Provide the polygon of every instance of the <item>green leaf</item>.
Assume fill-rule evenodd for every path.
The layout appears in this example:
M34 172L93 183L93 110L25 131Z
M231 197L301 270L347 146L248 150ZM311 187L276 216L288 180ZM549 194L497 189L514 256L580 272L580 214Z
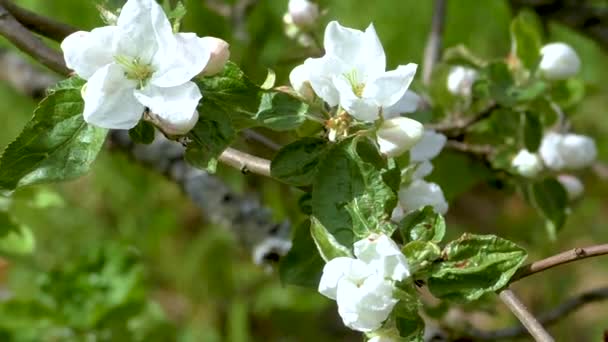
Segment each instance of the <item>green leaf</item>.
M187 135L191 140L188 144L185 154L185 159L194 166L214 173L217 165L217 159L224 150L232 144L236 137L236 132L233 127L229 117L225 111L214 103L205 103L205 113L199 119L196 125Z
M352 257L352 254L348 248L340 244L315 217L311 217L311 224L310 228L313 239L322 258L327 262L338 257Z
M526 259L527 255L526 251L512 242L492 235L481 235L465 234L460 238L451 242L443 249L441 262L436 264L428 281L429 290L438 298L459 301L470 301L475 300L487 293L496 291L506 286L513 275Z
M529 102L541 98L549 89L548 84L543 81L536 81L529 84L523 85L516 88L512 90L512 94L515 98L518 103L523 103Z
M410 268L410 272L417 277L422 277L426 275L426 272L435 260L439 259L441 255L441 251L435 243L423 241L413 241L406 244L402 249L403 254L406 256ZM425 274L421 274L421 272L425 272Z
M531 199L533 206L539 210L547 220L548 228L550 234L553 234L561 229L565 222L567 215L568 199L567 192L560 183L560 182L553 178L547 178L536 182L531 185Z
M539 149L543 135L544 128L543 127L539 116L530 112L525 112L525 119L523 131L524 144L527 150L533 153Z
M511 72L507 64L503 62L492 62L484 70L484 74L488 82L489 95L499 104L503 106L510 107L517 103L516 94L513 90L514 82Z
M306 119L306 115L309 106L297 98L286 93L269 91L262 94L259 110L254 119L267 128L277 131L282 131L293 130L299 127Z
M298 186L304 186L312 184L315 177L320 159L328 147L326 139L316 138L303 138L287 145L282 148L273 159L271 165L271 173L272 177L291 185Z
M421 307L421 303L418 295L412 285L408 285L406 289L395 290L396 296L400 301L393 310L393 315L395 318L395 325L399 333L400 338L399 341L420 342L424 341L423 337L425 324L423 320L418 313Z
M40 104L34 113L34 117L30 120L16 140L5 149L0 160L0 189L13 190L18 187L36 183L53 182L73 179L81 176L87 172L102 147L108 130L88 125L84 120L82 114L84 106L80 91L83 81L74 79L70 79L57 86Z
M25 226L17 224L11 216L6 212L0 211L0 253L14 255L23 255L32 253L35 247L35 242L34 237L30 229Z
M396 192L384 180L384 173L389 172L388 165L368 138L363 139L348 139L332 146L323 157L318 167L317 175L313 183L312 198L313 214L343 246L351 246L355 237L362 238L373 232L385 233L390 234L395 227L389 222L390 215L397 202Z
M310 221L306 220L295 229L293 241L293 245L286 256L282 258L279 267L279 273L281 281L285 284L297 285L316 289L319 283L322 274L322 270L325 264L318 252L310 231Z
M141 120L135 127L129 130L129 136L133 142L141 144L150 144L154 141L155 135L155 127L150 123L146 121Z
M464 45L459 45L445 49L443 57L443 61L448 64L459 66L466 66L471 67L475 69L484 67L486 63L483 59L477 56L472 52Z
M524 10L519 13L511 22L510 30L512 43L512 54L518 57L524 67L528 70L532 71L536 69L540 60L540 50L542 46L542 39L539 20L533 12Z
M445 234L445 221L442 215L435 212L431 206L426 206L426 207L413 211L404 217L399 224L399 229L404 241L428 241L438 243L442 240Z
M551 93L551 99L560 106L563 110L567 110L572 108L578 104L584 99L586 90L585 89L585 84L582 80L574 78L569 78L571 79L556 82L552 84Z

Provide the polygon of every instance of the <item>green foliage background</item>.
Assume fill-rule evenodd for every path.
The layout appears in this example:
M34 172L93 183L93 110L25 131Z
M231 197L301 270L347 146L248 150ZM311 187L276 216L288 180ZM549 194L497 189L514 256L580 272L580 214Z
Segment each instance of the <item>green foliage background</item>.
M0 289L12 292L14 299L0 302L0 340L33 341L135 340L158 341L356 341L361 338L343 328L336 314L335 305L312 291L280 285L277 274L269 274L251 264L249 256L224 227L210 226L176 186L159 175L131 162L124 154L104 150L88 176L69 183L25 189L17 193L13 213L37 236L33 255L8 257L9 265L0 269ZM435 164L434 180L440 183L451 202L446 234L452 239L465 232L498 234L528 248L531 261L569 248L607 241L607 185L591 172L585 175L586 193L582 202L577 204L555 243L548 241L542 220L517 194L500 191L487 184L474 184L486 171L457 154L444 154ZM231 43L232 59L261 84L269 67L276 71L279 83L285 84L289 70L307 56L282 34L282 18L287 0L261 0L240 29L205 7L202 0L186 0L188 11L181 30L221 37ZM360 1L350 0L319 1L327 11L325 21L336 19L346 26L363 28L373 21L387 53L389 67L410 62L420 63L431 16L431 1L397 0ZM509 23L512 16L506 1L450 0L444 45L465 44L482 57L503 57L509 52ZM596 137L602 161L608 157L608 72L604 53L596 44L558 25L551 25L547 41L563 40L573 45L583 59L582 77L587 85L587 99L570 113L575 130ZM570 296L608 283L608 261L593 259L553 270L515 284L515 288L535 313L554 306ZM257 191L279 220L297 213L297 195L279 183L242 174L220 166L217 173L238 192ZM91 0L22 0L17 3L87 30L102 24ZM597 303L579 311L550 330L561 340L599 340L603 330L608 328L608 309ZM4 84L0 84L0 147L14 139L31 116L36 103ZM517 321L493 298L478 305L461 308L476 325L488 329L510 326ZM287 142L290 137L274 136Z

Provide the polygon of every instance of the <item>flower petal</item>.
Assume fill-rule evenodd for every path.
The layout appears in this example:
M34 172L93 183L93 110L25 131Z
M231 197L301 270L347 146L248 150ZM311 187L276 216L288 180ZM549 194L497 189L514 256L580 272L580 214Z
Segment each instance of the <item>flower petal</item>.
M416 162L421 162L430 160L436 157L441 151L445 145L447 140L446 136L440 133L437 133L433 130L426 130L423 135L421 140L417 144L412 147L410 154L410 160Z
M333 82L333 78L336 76L341 75L349 71L347 65L337 57L329 55L327 55L321 58L308 58L304 63L304 68L308 70L310 83L315 93L332 107L338 105L340 98L338 91Z
M99 69L113 62L112 50L108 48L112 46L116 29L113 25L94 29L90 32L82 31L75 32L67 37L62 41L61 46L67 66L76 72L81 78L88 79Z
M357 97L354 93L351 85L344 75L333 77L333 84L338 91L340 104L344 110L357 119L366 122L372 122L379 118L379 107L374 102L364 98Z
M421 101L420 96L416 93L408 89L401 98L397 102L390 106L383 108L383 115L384 119L390 119L398 116L403 113L412 113L416 111Z
M394 241L390 239L387 235L381 234L373 234L366 238L355 242L354 247L354 253L358 259L366 263L373 268L384 278L389 278L396 281L402 281L410 275L408 262Z
M442 189L436 183L432 183L421 180L414 180L408 187L402 188L399 192L399 201L405 212L407 213L429 205L433 207L434 211L440 214L445 214L448 209L448 204L445 199Z
M364 99L365 98L373 99L378 106L385 107L389 107L393 105L402 98L412 82L418 65L411 63L404 66L400 66L394 70L386 72L371 80L366 84L362 94Z
M179 33L165 40L159 40L159 49L154 58L153 63L157 70L150 82L155 85L161 87L172 87L184 84L203 71L210 59L211 53L210 44L203 38L199 38L193 33Z
M152 113L166 133L178 135L187 133L197 122L198 116L196 108L202 96L198 87L194 82L188 82L182 85L174 87L166 88L157 87L153 85L148 85L143 89L135 91L135 96L140 103L149 108Z
M339 257L331 260L325 265L323 269L323 273L319 284L318 291L323 295L331 299L336 299L337 293L336 293L339 280L343 278L346 272L351 269L351 266L355 259L346 257Z
M141 118L144 108L137 100L134 96L133 92L138 82L126 79L123 70L119 65L112 63L100 69L89 79L84 92L84 97L85 105L83 115L86 122L99 127L111 129L129 129L135 126Z

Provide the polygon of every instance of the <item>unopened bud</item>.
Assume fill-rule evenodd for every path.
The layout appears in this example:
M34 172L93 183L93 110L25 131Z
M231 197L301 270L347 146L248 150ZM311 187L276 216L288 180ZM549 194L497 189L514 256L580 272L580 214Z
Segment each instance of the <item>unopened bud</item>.
M449 92L455 95L460 96L466 97L470 96L472 91L472 87L474 83L478 78L478 74L475 69L459 66L454 66L450 71L447 80L447 88Z
M292 88L300 95L307 100L312 101L315 95L309 80L309 74L304 64L303 64L294 68L290 73L289 78Z
M575 134L561 134L550 132L543 137L539 151L544 162L547 167L553 170L572 169L580 169L591 165L595 160L597 156L597 149L594 140L587 136Z
M290 16L293 23L300 28L305 29L313 27L317 20L319 16L319 10L318 5L310 1L306 0L290 0L288 6L288 12Z
M229 44L225 41L221 39L214 37L204 37L200 39L202 39L209 50L211 54L208 63L201 73L205 76L211 76L220 73L223 69L225 65L229 60L230 56Z
M191 130L192 130L197 123L199 118L199 113L195 110L192 115L179 121L178 120L174 120L170 122L151 112L149 112L144 116L144 120L149 121L161 130L164 134L171 136L178 136L187 134Z
M584 186L580 179L574 176L566 174L560 174L557 178L566 191L570 200L576 199L582 195L584 191Z
M424 133L424 127L419 121L404 117L398 117L384 121L377 132L377 140L380 147L380 151L389 157L393 157L398 156L412 148L417 143L421 140Z
M561 80L569 78L576 75L579 71L581 64L579 57L574 49L570 46L564 43L552 43L544 46L540 52L542 56L539 68L544 77L550 80Z
M512 166L517 172L519 174L525 177L532 178L536 176L541 172L543 168L543 164L541 158L536 154L531 153L527 150L523 149L516 155L512 161Z

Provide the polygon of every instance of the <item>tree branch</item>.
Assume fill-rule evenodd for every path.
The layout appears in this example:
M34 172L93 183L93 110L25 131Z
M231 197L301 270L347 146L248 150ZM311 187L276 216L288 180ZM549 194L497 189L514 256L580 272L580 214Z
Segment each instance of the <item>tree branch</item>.
M229 147L220 155L219 160L227 165L238 169L245 173L251 172L262 176L271 177L270 166L270 160L264 159Z
M73 33L79 30L75 27L62 23L20 7L9 0L0 0L0 4L19 22L25 27L30 30L55 41L59 42L72 33Z
M0 34L6 38L21 50L33 57L52 70L66 76L71 72L66 66L63 58L61 54L45 45L40 39L31 33L28 29L18 22L4 6L0 5Z
M435 0L434 5L434 9L431 26L431 30L428 37L424 53L423 64L423 83L427 86L430 82L432 73L436 63L440 58L442 47L443 34L445 21L447 0Z
M522 302L518 298L513 291L509 289L505 289L499 293L499 297L503 302L520 321L533 338L537 341L542 342L553 342L554 340L551 336L528 310Z
M511 283L534 274L547 270L554 267L575 261L597 256L605 255L608 254L608 244L603 244L592 246L572 249L547 258L522 266L511 279Z

